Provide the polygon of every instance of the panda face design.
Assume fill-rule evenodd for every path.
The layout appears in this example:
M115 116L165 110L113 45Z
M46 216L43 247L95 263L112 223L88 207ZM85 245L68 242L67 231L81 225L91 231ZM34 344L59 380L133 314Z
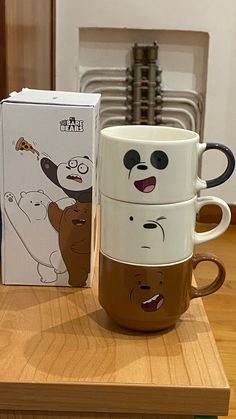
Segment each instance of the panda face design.
M70 159L67 163L59 163L57 170L57 177L60 184L62 188L73 191L78 191L87 189L92 186L92 162L87 156L83 157L74 157Z
M123 163L125 167L128 171L128 178L133 184L136 189L143 193L150 193L154 191L157 185L157 174L158 170L163 170L167 167L169 160L167 155L164 151L160 150L156 150L151 153L149 161L142 161L140 154L137 150L132 149L127 151L123 159Z

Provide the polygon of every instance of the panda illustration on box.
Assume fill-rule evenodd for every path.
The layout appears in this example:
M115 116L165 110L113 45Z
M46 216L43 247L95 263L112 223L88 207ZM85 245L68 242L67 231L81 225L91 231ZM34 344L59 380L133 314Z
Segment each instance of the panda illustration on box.
M67 196L76 200L84 203L92 201L92 168L93 164L88 156L75 156L77 157L72 157L69 161L60 163L58 166L53 161L46 157L43 157L40 161L41 167L46 176L57 186L62 189Z

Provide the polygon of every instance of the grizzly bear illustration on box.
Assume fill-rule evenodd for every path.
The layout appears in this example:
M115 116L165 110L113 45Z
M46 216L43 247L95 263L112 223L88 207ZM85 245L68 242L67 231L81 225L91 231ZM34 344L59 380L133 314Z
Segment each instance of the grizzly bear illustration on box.
M59 233L59 245L61 253L69 275L69 284L72 286L85 286L90 270L90 260L91 238L91 211L92 203L81 203L77 202L63 210L59 208L55 202L49 203L48 212L49 219L52 225Z

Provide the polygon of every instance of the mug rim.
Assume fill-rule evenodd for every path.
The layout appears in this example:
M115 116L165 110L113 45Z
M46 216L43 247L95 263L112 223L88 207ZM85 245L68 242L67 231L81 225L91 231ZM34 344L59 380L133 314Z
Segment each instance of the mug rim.
M105 258L110 259L115 262L116 262L127 265L138 266L143 266L153 268L161 268L169 266L180 265L178 264L184 263L193 258L194 254L192 251L191 255L185 258L175 262L160 264L155 264L137 263L129 262L120 260L110 256L103 252L103 251L100 246L99 252L105 257Z
M217 198L214 196L201 196L199 197L195 195L188 199L182 201L166 203L160 203L162 204L157 203L149 202L151 203L136 202L130 201L126 201L116 198L111 197L104 193L103 192L100 187L101 198L101 202L103 200L108 202L115 202L120 203L126 205L126 207L131 206L134 208L141 207L145 208L150 207L150 208L157 207L169 207L167 208L174 207L183 207L200 202L205 202L206 200L210 200L215 205L217 205L217 202L215 202L215 197L217 201Z
M115 141L124 142L130 142L139 144L143 142L153 144L159 144L164 143L165 145L170 144L184 144L189 142L191 143L195 141L198 142L199 140L199 134L193 131L181 128L153 125L152 126L146 125L117 125L113 126L104 128L100 131L100 135L105 138ZM165 136L168 135L168 131L170 134L177 133L179 137L174 139L165 137L158 139L156 132ZM146 139L145 136L148 131L152 134L153 138L148 137ZM133 135L128 133L133 132Z

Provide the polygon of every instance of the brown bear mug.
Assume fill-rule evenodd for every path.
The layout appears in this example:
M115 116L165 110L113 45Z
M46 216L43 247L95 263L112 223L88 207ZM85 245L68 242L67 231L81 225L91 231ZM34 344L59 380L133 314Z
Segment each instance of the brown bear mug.
M225 279L225 269L223 264L216 256L202 253L196 254L185 260L177 263L156 266L152 265L147 266L130 264L117 261L106 256L100 252L99 275L99 301L101 305L107 313L116 323L129 329L144 331L154 331L159 330L173 326L183 313L188 309L191 299L208 295L213 293L221 287ZM216 265L218 270L216 278L208 285L201 287L196 287L192 285L192 277L193 271L198 264L206 261L212 262Z

